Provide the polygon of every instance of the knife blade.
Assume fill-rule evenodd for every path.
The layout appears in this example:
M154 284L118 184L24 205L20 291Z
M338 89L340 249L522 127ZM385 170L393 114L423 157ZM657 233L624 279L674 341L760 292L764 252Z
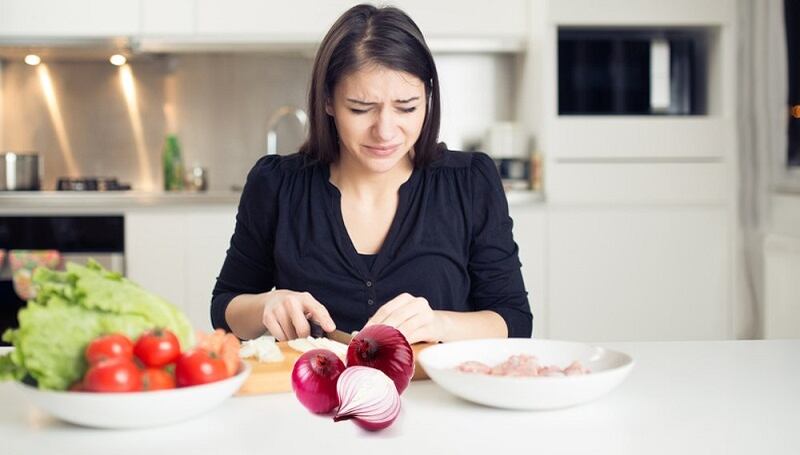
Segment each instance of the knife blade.
M339 330L338 329L331 332L325 332L319 323L313 320L309 320L310 325L311 329L310 332L312 337L318 338L323 337L345 344L349 344L353 337L355 332L352 334Z
M348 333L337 329L331 332L325 333L324 336L332 340L348 345L351 341L353 337L356 332L352 333Z

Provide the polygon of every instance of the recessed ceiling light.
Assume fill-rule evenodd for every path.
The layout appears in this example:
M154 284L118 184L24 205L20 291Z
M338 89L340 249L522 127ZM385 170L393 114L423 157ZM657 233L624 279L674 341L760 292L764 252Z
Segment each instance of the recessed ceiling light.
M126 57L120 54L115 54L111 56L109 60L112 64L116 66L120 66L124 65L127 61Z
M34 54L29 54L25 56L24 60L26 64L33 66L37 65L41 63L41 59L38 55Z

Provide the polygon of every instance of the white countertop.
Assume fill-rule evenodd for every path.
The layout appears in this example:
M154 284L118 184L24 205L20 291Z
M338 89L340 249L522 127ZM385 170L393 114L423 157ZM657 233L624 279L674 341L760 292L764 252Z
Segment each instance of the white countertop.
M587 405L550 412L509 411L478 406L453 397L429 381L414 382L403 396L403 415L391 428L375 434L367 433L348 422L333 423L329 418L314 416L301 407L292 394L283 394L232 398L208 414L186 422L154 429L117 431L89 429L62 423L27 403L14 384L0 382L0 439L3 453L16 454L156 453L229 454L265 453L300 454L410 453L463 454L481 453L538 454L779 454L798 453L800 442L800 340L760 341L601 343L608 347L626 352L634 357L638 363L627 381L608 396Z
M242 193L233 191L192 192L155 192L133 191L81 192L59 191L30 191L8 192L0 191L0 214L18 214L62 212L75 213L116 213L133 209L167 207L195 207L219 205L237 206ZM538 204L544 202L543 194L536 192L515 190L506 193L509 205Z
M155 192L133 191L80 192L70 191L21 191L19 192L0 192L0 212L22 212L37 211L42 209L51 210L91 210L118 211L123 209L168 206L227 205L238 205L240 193L231 191L209 192Z

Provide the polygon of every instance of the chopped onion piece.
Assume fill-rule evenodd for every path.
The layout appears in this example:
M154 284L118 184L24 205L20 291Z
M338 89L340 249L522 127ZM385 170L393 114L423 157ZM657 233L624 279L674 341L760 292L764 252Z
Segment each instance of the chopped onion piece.
M304 353L317 348L310 342L308 338L297 338L299 339L288 340L288 346L293 349L299 352Z
M346 356L348 346L339 342L325 338L316 338L309 336L310 337L294 339L288 342L289 347L297 351L304 353L314 349L326 349L332 351L340 358L344 360Z
M255 339L244 341L239 352L239 356L242 358L248 358L253 357L257 358L259 362L279 362L283 361L284 357L278 346L274 337L265 335Z

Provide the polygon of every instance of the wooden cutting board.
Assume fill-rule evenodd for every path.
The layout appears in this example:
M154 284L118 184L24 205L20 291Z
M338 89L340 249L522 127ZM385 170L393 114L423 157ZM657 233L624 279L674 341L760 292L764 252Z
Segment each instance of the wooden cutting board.
M278 342L277 344L284 356L284 361L263 363L253 359L245 359L252 367L251 374L239 390L236 395L240 396L249 395L292 392L291 373L295 362L303 354L287 346L288 342ZM415 361L415 373L411 380L429 379L419 363ZM434 344L432 343L418 343L411 346L415 354Z

